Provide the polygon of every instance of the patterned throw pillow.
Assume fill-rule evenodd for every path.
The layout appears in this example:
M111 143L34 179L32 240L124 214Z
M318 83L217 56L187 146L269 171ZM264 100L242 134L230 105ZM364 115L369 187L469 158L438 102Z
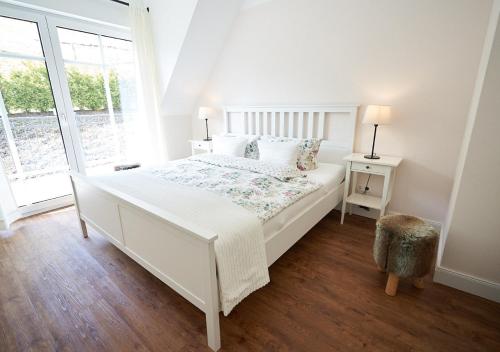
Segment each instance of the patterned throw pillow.
M273 142L284 142L292 140L301 140L298 146L299 150L297 164L297 168L302 171L306 171L313 170L317 168L317 156L321 143L321 139L316 138L300 139L291 138L285 137L267 137L266 140Z
M245 158L254 159L259 159L259 152L257 139L252 139L247 145L245 151Z

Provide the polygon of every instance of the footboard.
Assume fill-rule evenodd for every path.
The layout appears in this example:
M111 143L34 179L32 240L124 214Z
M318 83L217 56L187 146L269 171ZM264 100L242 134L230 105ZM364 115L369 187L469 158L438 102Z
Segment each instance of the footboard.
M217 235L177 217L163 210L79 174L73 173L71 178L75 199L75 203L84 236L87 236L86 223L107 237L117 247L205 313L206 317L208 346L217 351L220 347L219 312L219 304L214 245Z

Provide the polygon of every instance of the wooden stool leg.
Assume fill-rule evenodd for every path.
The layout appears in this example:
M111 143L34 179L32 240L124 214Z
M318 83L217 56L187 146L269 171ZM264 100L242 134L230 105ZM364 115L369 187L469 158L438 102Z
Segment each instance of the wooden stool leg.
M395 296L397 291L399 281L399 277L393 273L389 273L389 274L386 286L385 293L390 296Z
M418 278L416 278L413 280L413 284L416 288L423 289L424 287L424 278L422 277Z

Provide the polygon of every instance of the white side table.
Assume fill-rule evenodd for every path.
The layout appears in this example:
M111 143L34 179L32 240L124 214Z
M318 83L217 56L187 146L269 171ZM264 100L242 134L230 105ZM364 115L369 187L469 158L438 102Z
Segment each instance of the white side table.
M392 191L397 168L403 159L399 157L383 156L379 159L368 159L364 158L364 154L359 153L355 153L343 158L347 161L346 170L345 183L341 217L341 224L343 224L347 204L351 205L353 204L363 206L380 210L380 216L385 215L385 209L392 196ZM360 193L356 193L357 177L358 172L384 176L384 183L381 197ZM351 180L351 172L353 175ZM349 195L350 188L351 191Z
M202 153L211 153L212 151L212 141L198 140L190 140L192 155L194 155Z

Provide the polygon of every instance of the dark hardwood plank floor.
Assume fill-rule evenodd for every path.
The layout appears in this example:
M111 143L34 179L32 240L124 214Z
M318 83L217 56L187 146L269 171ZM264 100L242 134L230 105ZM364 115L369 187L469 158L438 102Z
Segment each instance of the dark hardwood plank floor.
M397 296L392 298L384 294L385 275L377 271L370 255L375 221L357 216L347 216L345 225L339 225L339 212L332 212L270 268L271 283L247 298L227 318L221 315L222 349L226 351L377 351L500 351L500 305L438 284L432 284L428 278L425 290L414 289L409 282L402 282ZM207 351L205 336L205 322L203 314L91 229L88 239L82 239L73 207L19 221L11 232L0 232L0 351L190 351Z

